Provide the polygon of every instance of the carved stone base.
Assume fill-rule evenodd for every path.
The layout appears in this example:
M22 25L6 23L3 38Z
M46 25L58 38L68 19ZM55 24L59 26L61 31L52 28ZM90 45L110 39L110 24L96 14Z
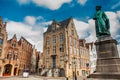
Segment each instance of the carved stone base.
M118 53L117 46L117 42L116 40L111 38L112 37L104 37L100 38L100 39L96 41L95 46L96 44L97 59L96 72L90 75L89 77L92 78L101 78L116 79L120 79L120 59Z

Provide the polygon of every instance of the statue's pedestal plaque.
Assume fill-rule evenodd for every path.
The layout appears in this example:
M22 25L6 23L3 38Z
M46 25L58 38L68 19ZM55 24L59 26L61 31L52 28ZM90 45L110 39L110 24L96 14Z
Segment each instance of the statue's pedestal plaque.
M117 42L114 38L113 40L112 37L108 36L109 37L106 36L102 37L95 42L97 55L97 60L96 71L88 77L93 78L102 78L106 79L104 78L111 79L120 79L120 59L118 53L117 46Z

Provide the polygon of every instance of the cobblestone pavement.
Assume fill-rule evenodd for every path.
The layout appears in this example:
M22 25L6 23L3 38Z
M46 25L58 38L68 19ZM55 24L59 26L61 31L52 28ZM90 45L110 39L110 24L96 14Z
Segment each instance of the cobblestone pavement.
M42 77L34 75L30 75L28 78L24 78L19 76L13 77L6 77L2 78L4 77L0 78L0 80L67 80L64 78L52 78L48 77L50 78L46 77L47 78L43 77ZM120 80L120 79L90 79L80 78L76 79L79 80ZM73 79L67 79L70 80L75 80Z
M0 80L67 80L64 78L57 78L59 77L52 79L54 78L49 78L45 77L47 78L43 77L42 77L34 75L31 75L27 78L25 78L21 76L11 77L0 77Z
M20 76L16 76L18 77L8 77L2 78L4 77L0 78L0 80L43 80L43 78L41 79L40 77L32 76L27 77L29 78L24 78Z

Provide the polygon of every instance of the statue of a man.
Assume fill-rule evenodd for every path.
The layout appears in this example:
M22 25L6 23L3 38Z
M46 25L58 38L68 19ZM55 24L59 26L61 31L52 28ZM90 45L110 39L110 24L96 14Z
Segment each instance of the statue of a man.
M105 35L110 35L110 29L109 31L110 27L109 20L105 13L101 10L101 6L96 6L96 13L94 15L93 19L95 20L96 34L96 35L98 38Z

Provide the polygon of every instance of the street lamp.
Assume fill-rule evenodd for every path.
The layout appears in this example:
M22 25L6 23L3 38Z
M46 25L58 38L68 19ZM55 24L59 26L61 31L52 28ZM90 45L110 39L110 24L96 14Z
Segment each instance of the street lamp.
M74 56L73 61L73 62L75 66L75 73L73 74L74 76L74 80L77 80L76 71L76 58Z

